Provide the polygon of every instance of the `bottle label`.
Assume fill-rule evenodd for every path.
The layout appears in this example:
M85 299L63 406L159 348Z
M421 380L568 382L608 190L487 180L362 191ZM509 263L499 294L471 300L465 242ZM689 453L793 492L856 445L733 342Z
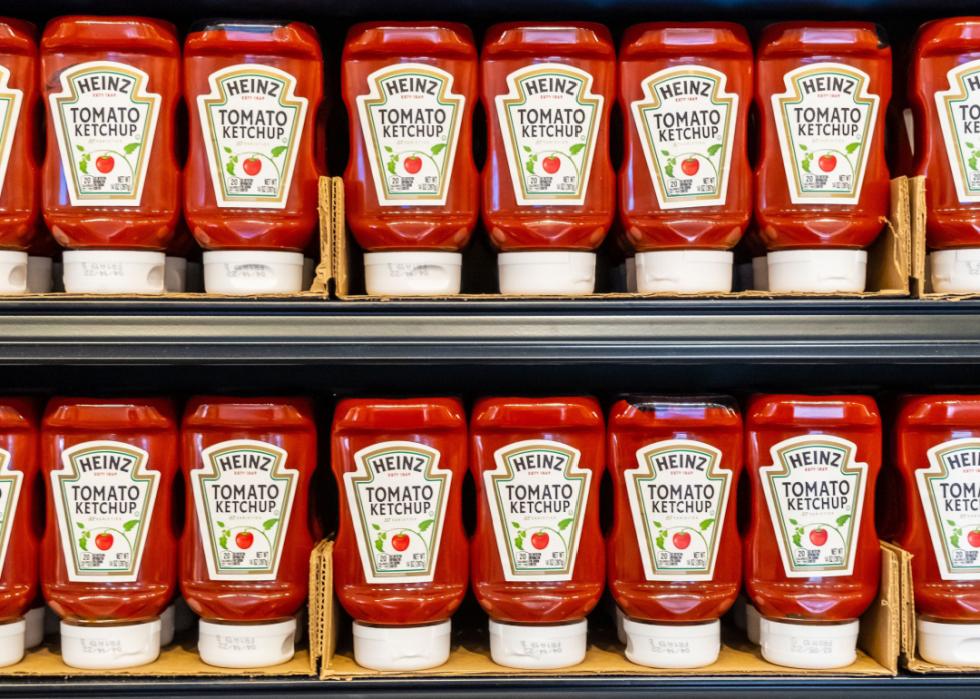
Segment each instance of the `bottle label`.
M296 470L286 468L288 453L280 447L262 441L238 439L218 443L201 450L202 467L191 471L193 497L210 579L238 581L260 581L276 579L291 512L298 474Z
M17 512L17 507L19 500L23 478L23 472L12 468L11 453L4 449L0 449L0 572L3 571L12 530L12 524Z
M969 204L980 202L980 59L952 67L947 74L949 90L935 92L936 106L953 180L960 203Z
M159 472L147 468L149 453L138 447L121 442L100 440L81 443L63 450L61 458L63 469L51 471L51 480L58 526L69 580L74 582L95 581L134 582L138 577L147 533L151 524L160 476Z
M603 96L592 93L593 78L590 73L569 65L556 63L539 63L518 69L507 76L508 94L496 96L496 105L517 204L523 206L570 205L580 206L584 204L596 145L596 137L603 108Z
M466 97L453 93L453 76L444 70L424 64L400 63L373 72L367 79L370 93L357 97L358 112L379 205L396 206L408 204L445 205L447 197Z
M915 476L941 578L945 580L980 580L980 438L962 438L941 443L928 450L929 467L916 470Z
M862 71L846 64L825 62L804 65L783 75L786 92L772 95L774 115L791 202L795 204L826 204L853 205L858 204L877 119L879 97L868 92L870 77Z
M858 542L867 476L867 464L855 461L857 446L848 440L828 435L806 435L785 440L774 445L770 451L774 464L760 469L762 484L786 577L804 578L816 575L827 577L851 575Z
M17 124L23 100L23 94L21 90L9 87L10 73L6 68L0 66L0 192L2 192L8 168L10 154Z
M216 203L220 207L272 209L282 209L286 206L306 118L308 99L295 96L296 77L274 67L257 64L239 64L225 67L209 75L210 93L197 97L200 120Z
M722 454L716 447L697 441L680 439L662 441L644 446L636 452L637 468L625 472L628 496L646 579L666 581L709 581L713 579L716 558L728 501L732 471L721 467Z
M499 555L506 580L566 581L572 579L586 508L592 474L590 470L579 468L580 450L558 442L546 440L530 440L511 444L497 450L494 455L496 469L484 473L484 481Z
M354 456L357 471L344 474L344 481L352 522L359 548L366 581L370 584L432 582L435 573L446 508L452 477L451 471L439 468L440 453L429 446L413 442L390 441L375 444L359 451Z
M153 146L161 99L159 95L147 91L148 75L138 68L113 61L93 61L66 68L60 75L61 92L50 94L50 107L71 206L139 206Z
M633 117L660 208L669 209L722 205L726 202L734 132L738 109L738 95L726 92L727 75L713 69L695 65L670 67L649 76L641 83L645 98L632 102Z

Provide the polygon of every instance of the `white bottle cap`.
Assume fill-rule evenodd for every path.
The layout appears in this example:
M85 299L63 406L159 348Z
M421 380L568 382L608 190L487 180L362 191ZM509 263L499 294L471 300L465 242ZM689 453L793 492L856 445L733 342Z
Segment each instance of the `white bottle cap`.
M67 666L83 669L117 669L139 666L153 662L159 656L161 624L159 618L148 622L124 625L89 625L62 621L60 627L62 659Z
M165 261L165 291L171 293L181 293L186 291L186 282L187 260L183 258L172 256L166 256Z
M163 294L164 288L165 253L161 252L128 250L85 250L66 250L63 254L63 275L65 291L71 293L114 294Z
M40 645L43 641L45 633L44 623L45 619L45 608L43 605L29 610L24 617L26 625L24 645L26 649L30 649Z
M411 671L432 668L443 664L448 660L450 651L451 620L433 624L410 626L376 626L353 622L354 661L363 667L384 671Z
M249 624L224 623L201 620L199 624L198 650L202 661L213 666L231 668L258 668L278 665L288 661L294 656L295 617L283 621Z
M769 662L783 666L804 669L830 669L846 667L856 660L856 645L859 629L859 621L855 620L838 623L815 623L776 621L761 617L760 642L762 655Z
M462 255L457 252L422 251L383 252L365 253L364 257L366 290L369 295L394 296L430 296L459 294L461 285Z
M583 620L565 624L545 625L514 624L497 622L491 619L489 623L491 654L492 660L499 665L520 669L557 669L580 664L585 658L587 640L587 621Z
M866 289L867 254L864 250L848 249L792 249L768 252L767 261L769 290L775 292L806 292L829 293L862 292Z
M596 253L576 251L540 251L536 252L507 252L498 254L499 293L507 295L584 295L594 293Z
M730 292L732 288L733 253L729 251L707 250L659 250L636 253L636 266L637 290L641 293L667 292L682 293L693 293Z
M27 292L28 268L28 256L26 252L10 250L0 250L0 294L21 294Z
M720 622L716 620L707 623L691 624L670 624L641 622L627 617L624 621L624 630L627 637L626 657L636 664L657 668L677 669L706 667L716 661L720 651Z
M26 623L24 619L18 620L0 625L0 667L4 667L18 663L24 658L25 646Z
M928 662L946 666L965 667L980 667L980 623L948 623L918 619L917 624L917 652Z
M765 291L769 291L768 259L766 254L752 258L752 288L756 290Z
M938 293L980 293L980 248L961 248L959 249L933 251L930 256L932 291Z
M173 641L175 633L175 607L172 602L160 615L161 626L160 639L160 643L161 647L169 645Z
M745 630L748 640L755 645L760 645L762 617L754 605L746 601L745 608Z
M626 281L626 290L630 293L636 293L637 289L636 256L630 256L625 259Z
M203 252L204 284L206 293L237 295L296 293L302 291L303 257L301 252L257 250L218 250Z
M30 293L47 293L52 291L53 287L53 259L49 257L33 256L29 256L27 262L27 270L26 291Z
M627 638L624 626L626 615L618 605L615 608L615 627L617 638L624 646L627 642Z

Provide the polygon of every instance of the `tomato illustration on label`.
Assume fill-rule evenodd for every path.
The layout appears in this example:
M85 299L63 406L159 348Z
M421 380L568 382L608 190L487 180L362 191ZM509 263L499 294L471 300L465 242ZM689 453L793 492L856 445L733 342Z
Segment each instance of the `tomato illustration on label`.
M241 439L221 442L201 450L202 466L191 471L191 483L198 524L201 533L209 577L215 580L272 580L276 579L291 512L298 472L287 467L288 453L279 446L256 440Z
M379 204L385 206L412 204L429 205L445 205L454 164L465 97L453 92L453 75L429 64L398 63L373 72L367 79L369 93L356 98L361 129L368 149L369 161Z
M784 74L786 92L772 95L772 104L791 202L798 203L853 205L859 201L879 107L879 97L868 92L870 77L862 71L846 64L825 62L804 65Z
M120 442L100 440L80 443L64 450L61 456L63 469L51 471L51 483L63 553L69 580L78 582L108 579L121 582L136 581L140 567L147 533L150 526L160 476L159 472L148 468L149 454L141 448Z
M508 94L496 96L496 106L517 203L522 206L549 205L583 205L586 196L596 144L596 138L603 108L603 96L592 93L593 78L590 73L572 66L556 63L531 64L507 75Z
M426 444L403 441L389 441L371 445L353 454L357 470L344 474L344 484L365 577L368 583L431 582L435 574L449 491L452 481L452 471L440 467L441 453Z
M727 75L713 69L695 65L681 65L662 70L645 78L642 83L644 97L632 103L633 120L639 137L660 207L664 209L673 209L724 204L726 200L735 126L738 110L738 95L726 92Z
M958 198L961 203L980 203L980 60L975 60L952 67L947 74L949 90L935 92L936 105L948 159Z

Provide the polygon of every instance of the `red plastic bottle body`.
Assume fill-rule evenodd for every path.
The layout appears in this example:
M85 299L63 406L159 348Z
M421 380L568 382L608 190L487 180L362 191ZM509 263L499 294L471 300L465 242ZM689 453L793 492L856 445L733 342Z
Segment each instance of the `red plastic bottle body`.
M472 121L477 92L477 52L469 27L454 23L424 23L375 22L356 25L349 30L342 60L342 89L349 116L351 153L345 176L347 221L360 246L368 251L401 251L418 249L459 251L466 245L478 217L478 180L472 153Z
M38 573L38 539L36 529L37 514L44 506L36 498L35 484L38 474L38 440L37 410L32 400L19 398L0 399L0 493L6 509L0 528L0 624L18 620L32 607L39 594Z
M889 174L884 154L884 122L891 91L891 52L875 25L869 23L791 22L767 26L760 39L756 69L756 97L762 128L756 172L756 214L760 234L770 251L797 248L865 248L873 242L884 225L889 205Z
M73 16L55 19L46 26L41 42L41 75L47 115L47 152L43 167L43 205L45 220L58 242L66 248L122 249L163 251L172 235L179 212L179 168L175 155L175 116L180 93L180 59L175 27L164 21L134 17Z
M613 525L607 541L608 585L618 605L629 618L643 621L689 623L716 620L734 603L741 585L741 545L736 523L736 494L742 459L742 422L733 400L713 397L687 398L631 396L612 405L608 429L608 461L613 483L615 507ZM677 492L691 493L690 498L671 495Z
M696 248L726 250L734 248L749 223L752 209L750 168L746 150L747 121L753 93L752 47L743 27L728 23L652 23L633 26L625 34L620 55L619 100L624 120L625 152L619 175L619 203L626 234L635 251Z

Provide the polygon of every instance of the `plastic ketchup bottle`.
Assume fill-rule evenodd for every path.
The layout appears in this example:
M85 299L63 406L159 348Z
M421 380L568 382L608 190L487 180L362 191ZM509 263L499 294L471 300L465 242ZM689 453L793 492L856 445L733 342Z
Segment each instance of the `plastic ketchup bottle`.
M116 669L154 662L160 652L160 616L176 591L176 545L171 514L173 481L177 466L177 433L173 403L164 399L107 399L55 398L49 402L43 419L40 458L46 482L48 516L41 554L41 582L47 602L61 618L61 656L68 666L92 669Z
M44 505L36 500L35 484L38 473L38 445L37 412L32 400L20 398L0 398L0 501L4 510L0 521L0 667L18 663L24 654L28 632L25 616L31 612L38 596L38 541L35 526L36 513Z
M345 175L345 205L350 228L365 252L365 281L368 294L407 295L455 294L460 291L461 250L466 246L478 216L478 179L472 153L472 120L477 91L477 54L470 28L457 23L422 23L374 22L355 25L348 33L342 60L343 92L349 115L351 154Z
M409 399L346 399L337 404L332 433L332 463L340 494L339 530L334 553L334 586L343 608L354 618L354 658L359 665L380 670L418 670L442 665L449 658L451 617L466 593L468 570L468 545L461 518L461 492L468 465L466 416L459 400L448 398L413 398Z
M654 23L632 26L624 36L620 55L619 100L624 119L625 152L620 174L620 209L627 237L636 251L638 292L726 292L731 290L733 255L731 251L745 231L752 213L750 168L746 150L746 129L753 92L751 44L744 27L729 23Z
M726 397L694 397L630 396L615 403L610 412L608 430L608 460L613 482L615 510L613 527L607 540L608 582L613 596L624 615L628 659L639 664L667 668L695 668L712 664L720 652L720 618L736 600L741 584L741 552L736 520L736 491L742 463L742 421L734 400Z
M980 290L980 171L977 164L980 157L980 140L976 135L976 123L980 118L980 17L936 20L922 26L915 41L911 61L909 100L915 116L915 144L916 174L925 177L927 244L931 252L932 290L943 293L974 293Z
M880 572L880 551L874 524L874 492L881 459L881 421L874 399L864 396L759 395L750 400L746 415L746 468L750 477L751 513L744 543L746 590L761 618L760 640L764 659L788 667L821 669L847 666L855 660L859 618L877 595Z
M496 24L487 31L482 56L482 97L488 120L488 153L483 175L483 221L493 244L501 251L498 260L500 293L518 295L551 294L591 294L595 285L595 253L613 221L615 205L615 179L609 155L609 115L615 96L615 48L607 27L593 23Z
M902 496L896 505L903 514L896 543L912 554L913 585L917 618L917 651L926 661L948 666L980 666L977 642L980 637L980 515L977 508L977 493L980 488L980 395L936 395L911 397L903 401L896 423L895 438L895 456Z
M604 464L604 426L600 405L590 397L559 397L551 398L487 398L476 402L471 419L471 466L477 490L477 531L472 540L471 572L475 597L490 617L491 657L499 665L528 669L554 669L578 664L584 659L587 645L587 615L598 602L604 585L604 547L598 519L598 490Z
M293 658L298 613L307 599L310 553L313 546L308 517L309 482L317 462L317 446L312 403L305 398L258 398L198 397L190 400L185 409L182 433L182 467L186 483L186 518L180 553L181 593L191 609L200 616L198 648L202 660L210 665L234 668L256 668L281 664Z
M184 195L184 214L193 234L202 248L206 292L227 294L292 293L302 291L303 253L318 228L318 177L323 168L322 144L315 144L323 91L323 63L319 39L313 27L299 22L246 21L207 21L189 34L184 47L184 88L190 117L189 146Z
M174 143L176 106L180 95L179 47L174 26L164 21L134 17L67 16L50 21L41 39L41 78L47 106L47 152L43 168L43 207L45 219L57 241L68 250L63 255L65 291L88 293L163 293L164 250L172 235L179 212L179 172Z
M861 292L866 288L866 248L875 240L885 223L889 205L889 174L884 154L884 122L891 91L891 52L880 28L871 23L791 22L768 26L763 32L757 56L756 96L762 127L756 175L756 216L761 237L768 247L769 290L780 292Z

